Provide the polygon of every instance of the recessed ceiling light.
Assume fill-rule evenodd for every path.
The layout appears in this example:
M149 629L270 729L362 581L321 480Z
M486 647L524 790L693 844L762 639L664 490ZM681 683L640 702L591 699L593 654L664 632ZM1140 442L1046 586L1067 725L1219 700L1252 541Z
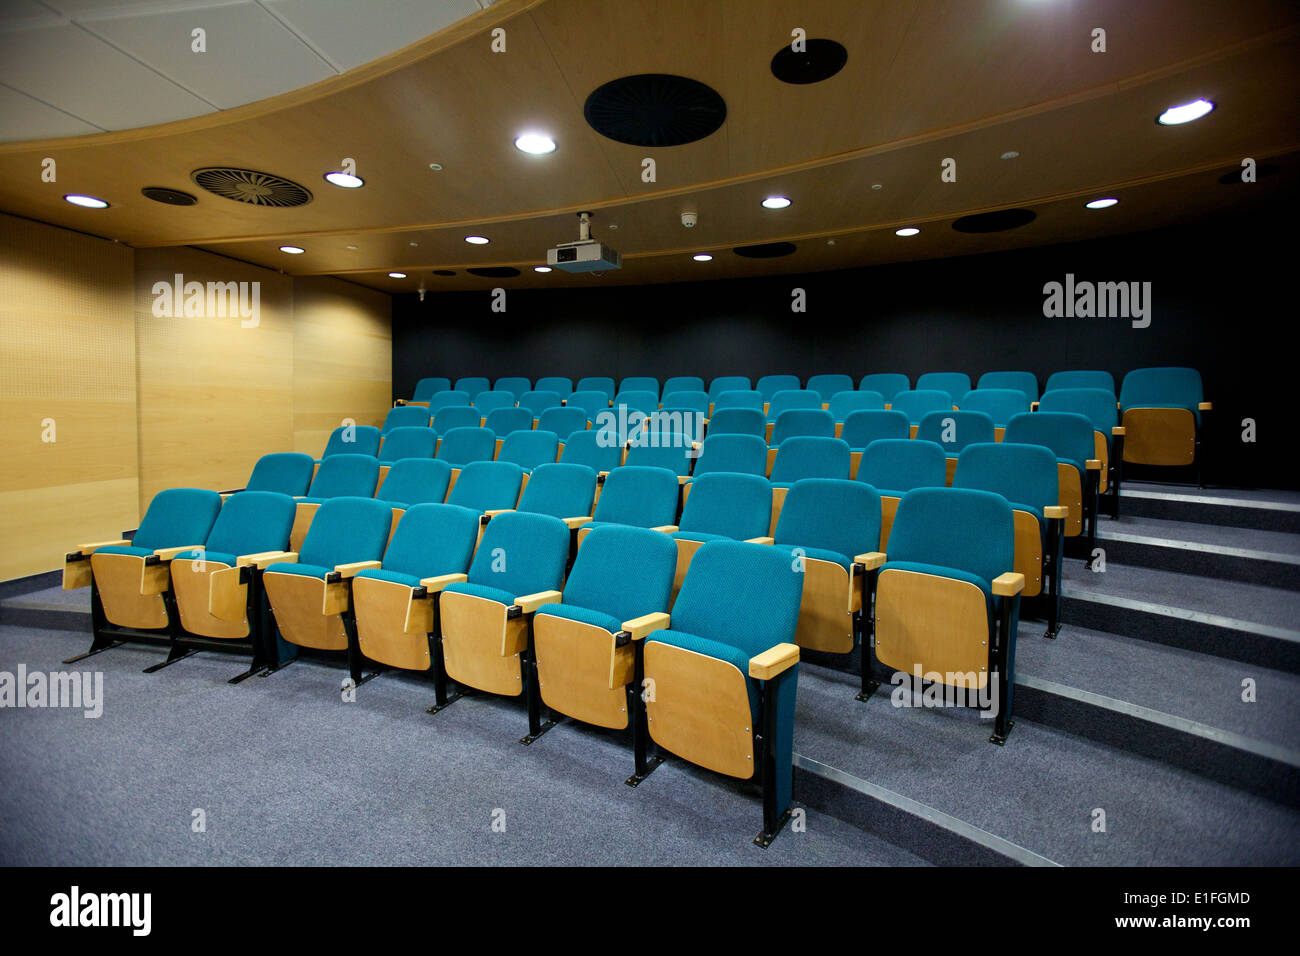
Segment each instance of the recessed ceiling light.
M441 163L429 163L429 169L433 171L442 171L443 167Z
M703 254L695 254L693 257L694 260L700 262L705 262L713 260L713 255L701 253Z
M352 189L360 187L364 185L364 180L354 175L339 171L332 171L324 175L324 179L334 185L344 188Z
M68 194L64 196L65 201L75 205L87 208L100 209L109 207L109 203L96 197L86 195L72 194Z
M1011 150L1001 154L1000 158L1004 160L1010 160L1018 158L1021 154L1017 151Z
M540 273L548 273L552 271L552 268L548 266L535 266L533 271Z
M764 208L771 209L782 209L791 205L791 200L783 196L771 196L764 199L761 204Z
M354 251L358 249L358 246L354 244L350 244L345 247L350 251Z
M1087 209L1101 209L1116 205L1120 201L1115 198L1101 198L1089 202L1085 204Z
M908 237L916 235L920 232L919 228L911 227L906 227L896 230L895 235L902 237Z
M484 245L488 244L490 240L485 237L474 235L465 237L465 242L476 245Z
M279 247L280 251L289 254L297 255L298 254L303 254L305 250L300 247L288 245Z
M515 141L515 146L522 151L534 155L541 155L553 152L556 148L556 143L551 137L540 133L526 133L519 136Z
M836 240L834 239L828 239L825 243L829 246L835 246L836 244Z
M398 279L402 279L407 277L406 273L400 272L391 272L387 274L391 278Z
M407 244L412 247L418 247L419 243L415 241L411 241Z
M1190 122L1200 118L1212 111L1215 107L1214 102L1199 98L1190 102L1168 108L1157 117L1157 122L1162 125L1178 125Z
M874 190L880 190L883 188L883 184L875 183L870 187Z

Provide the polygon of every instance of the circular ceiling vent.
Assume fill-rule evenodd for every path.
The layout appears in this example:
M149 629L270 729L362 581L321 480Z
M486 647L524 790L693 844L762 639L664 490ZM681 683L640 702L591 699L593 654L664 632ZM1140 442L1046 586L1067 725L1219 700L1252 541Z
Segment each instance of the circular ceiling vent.
M768 243L756 244L737 247L733 249L734 254L750 258L775 258L790 255L796 251L796 245L789 242L772 242Z
M145 187L141 191L145 197L161 203L178 206L189 206L197 203L197 197L187 192L163 187Z
M431 271L433 275L445 277L457 275L454 270L444 269L436 269Z
M846 65L848 54L844 46L834 40L824 39L809 39L804 42L804 49L797 52L788 44L774 55L769 68L776 78L789 84L804 85L820 82L837 74Z
M1023 226L1033 221L1037 216L1031 209L1013 208L965 216L953 221L952 228L956 231L966 233L989 233L1009 230Z
M600 134L621 143L644 147L666 147L687 144L707 137L721 126L726 116L726 104L720 95L707 85L685 77L666 74L639 74L612 80L599 87L588 96L584 106L584 115L589 125Z
M520 270L514 267L473 267L466 270L469 274L482 277L501 278L520 276Z
M1245 182L1242 177L1245 167L1235 167L1219 177L1219 183L1227 185L1231 185ZM1271 163L1261 163L1256 165L1255 174L1256 179L1274 175L1279 171L1279 166Z
M260 206L275 207L295 207L304 205L312 201L312 193L303 186L279 176L258 171L227 167L207 167L192 171L191 177L194 182L206 190L224 198Z

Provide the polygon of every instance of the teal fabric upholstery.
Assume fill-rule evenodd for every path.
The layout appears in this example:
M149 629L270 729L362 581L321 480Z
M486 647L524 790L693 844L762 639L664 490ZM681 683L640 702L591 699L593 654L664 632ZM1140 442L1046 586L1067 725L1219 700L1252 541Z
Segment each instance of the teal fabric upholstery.
M697 478L714 472L730 472L765 477L767 469L767 445L761 436L750 434L716 434L711 427L709 436L703 441L699 458L695 462L693 474Z
M784 410L776 417L770 442L773 447L778 446L788 438L799 436L808 436L830 438L835 438L835 420L829 411L818 408L801 408Z
M661 393L659 380L655 377L643 376L631 376L623 378L618 387L619 392L649 391L654 394L657 402L658 398Z
M1040 445L1050 448L1059 460L1073 464L1083 480L1087 462L1095 453L1094 429L1090 420L1081 414L1039 411L1015 416L1008 424L1004 433L1004 442Z
M615 383L612 377L584 377L579 380L575 388L575 392L592 391L602 392L605 396L606 404L615 395Z
M756 391L761 393L765 402L771 402L777 392L788 390L802 390L802 385L798 376L785 374L763 376L758 379L754 387Z
M1056 372L1049 376L1044 391L1067 388L1098 388L1108 390L1112 395L1116 394L1114 377L1110 372L1097 370L1073 370Z
M677 549L666 535L640 528L610 525L597 528L588 535L576 558L564 587L562 602L539 607L537 614L550 614L601 626L614 633L621 629L622 623L651 613L669 611L669 600L676 567Z
M336 454L323 459L309 489L308 497L317 501L342 496L370 497L374 492L378 480L379 464L378 459L370 455L358 454Z
M473 406L451 406L438 410L433 417L432 426L435 431L444 436L454 428L478 428L485 413L480 408Z
M863 376L859 383L859 390L866 391L875 391L885 396L887 401L900 392L911 390L911 383L908 376L900 373L873 373Z
M851 413L861 410L883 410L885 401L883 394L872 390L847 390L835 393L829 400L829 411L836 422L844 422Z
M766 441L766 420L760 408L750 408L738 407L726 408L716 407L707 427L707 435L735 434L756 436Z
M946 485L946 456L943 447L932 442L903 439L882 439L869 444L863 453L856 479L875 487L882 495L896 496L916 488L936 487L941 488Z
M406 426L395 428L387 433L383 438L378 457L379 462L388 464L404 458L433 458L435 452L438 432L431 427Z
M822 398L819 392L803 389L794 388L778 391L769 398L768 421L775 422L781 413L794 409L821 409Z
M809 557L819 557L821 552L832 552L844 564L857 555L880 550L881 512L880 496L876 489L864 482L833 479L805 479L795 483L788 491L773 537L777 545L802 547Z
M518 403L519 407L529 409L533 414L534 418L540 417L541 413L547 409L562 406L563 397L558 392L535 390L526 392L519 397Z
M547 463L534 469L517 505L517 510L548 515L559 518L591 515L597 481L597 472L591 467L579 464L559 463Z
M534 415L529 409L516 407L504 407L495 409L486 414L483 426L498 436L507 435L515 431L533 429ZM582 411L577 411L577 415L582 415Z
M907 492L900 500L890 535L887 567L897 562L933 565L967 572L977 576L989 585L995 577L1012 569L1014 553L1014 521L1009 503L999 494L985 491L951 488L920 488Z
M910 435L910 422L907 415L900 410L862 410L849 413L844 422L840 437L854 450L863 450L874 441L884 439L908 439Z
M691 450L691 440L680 433L664 433L653 429L635 436L630 442L624 467L652 467L668 469L678 476L688 476L693 459L690 455Z
M777 451L770 479L773 484L789 484L805 478L848 478L851 465L850 447L843 439L816 437L797 436L785 440Z
M429 413L434 416L440 409L448 407L467 406L471 405L471 393L460 390L449 390L444 392L437 393L430 398Z
M727 391L748 391L752 389L751 380L745 376L720 376L713 379L710 383L708 391L711 400L716 401L719 395Z
M982 412L990 416L995 426L1004 427L1009 420L1016 415L1030 411L1030 399L1024 390L1012 388L987 388L982 386L968 392L956 402L962 410Z
M1028 402L1038 401L1039 395L1039 386L1037 377L1034 373L1026 371L996 371L987 372L980 376L976 386L976 390L996 389L1010 389L1017 390L1025 394ZM965 409L965 403L958 403Z
M600 390L580 390L572 393L567 400L567 407L584 409L587 419L593 421L600 412L608 410L610 396Z
M648 415L657 409L659 402L659 397L657 391L645 390L622 390L615 396L614 405L615 412L621 406L626 406L629 412L636 411Z
M341 426L333 431L322 454L322 459L341 454L357 454L375 456L379 450L381 437L379 428L372 426Z
M375 498L401 506L441 502L445 499L451 475L451 467L447 462L430 458L410 458L397 461L393 464Z
M556 433L542 430L519 430L506 435L496 460L516 463L527 472L539 466L557 461L559 438Z
M620 467L623 448L609 440L610 436L595 428L575 431L566 437L560 459L561 463L583 464L599 472L608 472Z
M971 390L971 381L968 374L960 372L929 372L921 375L918 379L916 385L916 390L940 390L945 392L950 396L952 404L956 404L959 397Z
M503 377L497 379L493 386L494 390L507 392L513 395L516 400L523 394L533 389L533 385L529 379L524 377ZM542 389L545 387L539 384L537 388Z
M990 415L979 411L947 411L928 412L920 421L916 440L933 442L943 447L947 455L956 457L965 446L978 442L993 442L995 437L994 422ZM950 428L952 440L944 440Z
M710 402L708 394L702 389L675 389L671 391L664 390L662 405L666 408L689 409L707 417Z
M391 507L386 503L371 498L339 497L326 500L318 510L300 550L298 563L271 564L266 573L281 573L320 577L340 564L376 560L383 558L391 525Z
M855 390L852 378L845 374L818 374L810 377L805 385L806 389L817 392L822 396L823 403L829 403L834 395L840 392Z
M983 443L970 445L961 452L954 475L953 487L982 490L999 494L1014 506L1022 507L1036 514L1042 527L1043 508L1057 504L1059 499L1057 458L1050 450L1040 445L1004 443Z
M714 400L714 407L715 415L719 410L730 409L755 409L762 413L763 407L766 400L762 392L755 390L728 390L719 394Z
M445 591L475 594L474 587L492 589L507 598L502 603L511 604L516 597L543 591L561 589L569 550L569 529L562 521L551 516L519 512L508 512L495 517L486 528L468 572L468 585L452 584Z
M490 412L497 409L515 407L517 403L520 393L509 390L496 390L480 392L473 398L472 406L479 411L480 417L485 417Z
M705 392L704 380L700 377L694 376L673 376L665 380L661 393L665 398L665 404L667 400L667 396L676 391Z
M310 455L299 453L272 453L261 457L255 465L244 490L271 492L293 496L305 495L312 479L315 463Z
M480 513L493 510L514 508L519 497L523 473L522 469L514 463L493 461L477 461L466 465L461 471L454 486L446 498L447 503L469 508Z
M1191 410L1199 425L1200 417L1198 406L1203 400L1203 388L1200 374L1196 369L1181 367L1161 367L1131 370L1124 378L1119 396L1119 400L1123 410L1134 408L1185 408Z
M574 385L573 380L567 377L553 376L537 379L536 390L541 391L551 391L560 395L562 399L566 399L574 392Z
M411 586L418 585L420 579L445 574L467 572L478 539L479 515L475 510L440 503L416 504L407 509L393 534L384 554L382 570L361 571L357 576L396 581Z
M462 427L439 433L442 437L437 454L438 459L446 461L454 467L461 467L471 462L492 461L496 453L495 434L488 429L479 427Z
M480 392L489 390L491 386L490 380L485 377L464 377L456 380L454 387L456 391L464 392L468 396L472 396L476 395Z
M676 474L672 470L656 467L624 466L610 471L596 506L594 521L604 523L612 523L648 528L674 524L679 488Z
M1045 392L1040 401L1039 412L1065 412L1085 415L1092 423L1094 430L1099 431L1105 436L1109 447L1112 437L1112 429L1120 424L1115 394L1104 389L1096 388L1062 388Z
M411 401L427 402L436 393L451 390L451 382L448 378L434 377L426 377L418 381L412 396Z
M205 541L204 551L212 561L217 559L212 552L237 556L287 549L296 509L293 498L287 495L269 492L245 491L231 496L225 501Z
M573 406L562 406L545 409L538 418L537 429L551 431L560 436L569 436L572 432L587 430L589 418L585 409ZM532 427L528 426L517 426L507 429L493 428L499 434L506 434L520 427ZM487 426L492 427L492 422L488 421Z
M157 549L205 543L222 507L221 495L214 491L190 488L177 488L160 491L154 496L133 538L131 547L149 553ZM116 546L98 549L100 553L131 553Z
M690 538L694 533L717 535L740 540L766 536L771 519L772 495L770 484L760 476L732 473L714 473L694 478L679 525L681 536Z
M422 406L410 405L392 407L388 412L381 430L381 436L386 434L395 428L407 426L428 427L430 423L430 410Z
M948 391L933 389L920 389L897 393L891 403L893 409L906 414L910 424L918 424L925 414L932 411L951 411L954 403Z

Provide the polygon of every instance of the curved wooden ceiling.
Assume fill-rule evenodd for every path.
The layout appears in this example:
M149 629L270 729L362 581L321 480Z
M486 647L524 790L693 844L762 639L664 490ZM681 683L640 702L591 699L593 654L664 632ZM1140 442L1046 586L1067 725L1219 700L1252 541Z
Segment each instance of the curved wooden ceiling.
M500 0L489 8L391 57L285 96L218 114L142 130L0 147L0 209L142 246L192 245L294 274L334 274L389 291L654 282L807 271L1036 245L1172 225L1230 208L1291 198L1300 143L1300 13L1285 0L1097 0L784 0ZM727 101L727 120L714 135L690 145L654 150L614 143L587 127L581 110L589 92L614 77L643 72L677 73L708 83ZM297 209L265 209L210 196L190 183L190 170L212 164L272 171L312 189L315 201ZM768 65L796 28L843 43L850 55L843 71L823 83L795 87L774 79ZM601 276L532 273L550 246L576 238L575 212L594 210L594 234L624 254L624 269ZM959 215L1023 205L1039 214L1032 224L1010 232L967 236L949 228ZM1217 110L1187 127L1160 127L1153 120L1163 108L1199 97L1215 101ZM1226 187L1217 178L1247 157L1281 166L1281 175ZM792 240L798 251L782 259L750 260L729 251L737 244ZM516 151L512 140L525 129L544 129L558 141L558 151L538 158ZM201 197L193 207L162 206L139 195L145 185L185 189ZM354 157L365 188L345 191L321 181L345 157ZM524 275L506 280L468 276L466 266L517 265ZM85 211L61 201L68 191L103 196L112 207ZM1111 210L1087 211L1082 203L1105 193L1122 199ZM759 201L774 192L794 200L785 210L765 210ZM44 157L58 161L58 183L39 180ZM941 182L941 163L948 156L957 162L957 182ZM1095 27L1106 29L1107 53L1090 50ZM642 182L642 159L656 159L657 182ZM506 53L492 52L491 31L505 29ZM684 210L697 211L700 225L687 231L679 220ZM490 237L490 246L470 246L462 240L472 232ZM893 235L904 224L922 229L907 240ZM282 243L304 247L300 257L278 252ZM713 262L692 262L695 252L712 252Z

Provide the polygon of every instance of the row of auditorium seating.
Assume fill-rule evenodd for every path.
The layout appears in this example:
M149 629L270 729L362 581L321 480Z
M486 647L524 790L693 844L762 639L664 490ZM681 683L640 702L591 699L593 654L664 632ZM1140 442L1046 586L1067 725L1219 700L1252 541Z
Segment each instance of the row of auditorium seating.
M597 519L526 509L528 493L550 481L553 493L595 498L593 470L553 463L537 469L517 507L490 516L455 501L411 505L398 516L386 501L348 496L326 499L299 550L285 551L294 518L295 499L274 492L244 491L226 497L195 489L174 489L157 494L133 540L83 545L65 561L65 587L92 585L93 654L139 629L166 632L171 644L165 666L202 648L238 642L253 653L251 672L282 666L277 643L346 653L354 685L363 682L362 661L433 674L437 710L453 702L446 683L527 700L530 743L544 732L541 707L606 728L631 728L635 784L654 768L646 737L663 749L707 768L763 784L764 845L777 834L789 809L794 708L800 646L844 654L862 645L862 700L873 692L870 647L881 664L980 695L995 717L993 741L1003 743L1010 725L1016 626L1028 576L1017 569L1021 510L1036 510L1049 548L1058 540L1051 508L1012 504L1003 493L963 486L988 480L1019 498L1031 492L1019 479L1035 455L1047 485L1055 480L1054 459L1044 448L988 443L963 450L955 488L921 488L901 496L887 545L883 540L881 495L869 484L833 478L796 481L774 535L766 535L768 484L757 476L723 473L700 476L678 526L645 527L621 520L649 500L657 481L673 515L677 478L661 469L632 467L611 472L602 503L629 489L616 520ZM480 462L466 467L457 488L487 471L522 471L506 463ZM572 556L571 534L580 520L583 532ZM1055 488L1037 493L1051 502Z

